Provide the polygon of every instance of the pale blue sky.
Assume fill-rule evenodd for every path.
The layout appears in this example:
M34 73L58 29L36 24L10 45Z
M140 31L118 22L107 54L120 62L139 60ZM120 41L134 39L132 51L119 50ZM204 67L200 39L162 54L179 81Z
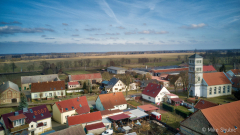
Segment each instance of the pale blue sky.
M174 1L152 0L145 0L141 1L137 0L81 0L57 1L48 0L40 1L34 1L0 0L0 54L11 53L34 53L57 52L95 52L118 51L137 51L160 50L199 49L240 49L240 0L205 0L201 1L179 0Z

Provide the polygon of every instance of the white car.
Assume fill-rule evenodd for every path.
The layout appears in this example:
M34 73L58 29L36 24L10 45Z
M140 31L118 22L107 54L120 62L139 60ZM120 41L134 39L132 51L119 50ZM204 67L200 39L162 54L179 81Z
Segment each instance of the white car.
M101 134L103 135L112 135L113 133L113 129L108 129Z

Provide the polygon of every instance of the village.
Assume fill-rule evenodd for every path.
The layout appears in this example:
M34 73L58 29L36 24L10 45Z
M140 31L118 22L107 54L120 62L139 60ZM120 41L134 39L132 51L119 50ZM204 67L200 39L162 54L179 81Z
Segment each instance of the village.
M240 134L240 114L240 102L233 94L233 92L239 91L240 69L232 69L226 72L219 72L211 65L203 65L203 57L196 53L188 57L188 62L177 66L166 66L151 68L134 68L128 69L121 67L110 66L94 73L80 74L69 74L65 79L60 79L58 74L39 75L31 76L21 76L21 86L10 81L4 82L0 85L0 107L1 111L0 126L0 135L91 135L98 134L107 135L114 134L137 135L143 134L150 135L160 134L173 135L232 134L236 135ZM18 110L8 110L4 108L14 107Z

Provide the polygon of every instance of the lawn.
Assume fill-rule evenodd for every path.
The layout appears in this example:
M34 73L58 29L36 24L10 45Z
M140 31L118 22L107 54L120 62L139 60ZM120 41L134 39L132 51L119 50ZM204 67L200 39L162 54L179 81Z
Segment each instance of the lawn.
M137 102L134 100L132 101L128 101L126 102L136 107L142 105L141 103Z
M127 92L128 95L141 94L143 92L141 90L135 91L137 90L132 90ZM126 96L126 92L122 92L124 96Z
M173 105L174 109L178 109L184 112L190 112L186 107L182 106L174 106Z
M82 70L75 70L77 71L71 70L73 71L66 71L65 70L66 74L72 75L83 74L88 74L93 72Z
M41 75L41 73L39 72L31 72L27 73L20 73L12 74L4 75L0 75L0 84L3 82L7 81L11 81L15 83L20 87L21 85L21 76L30 76L37 75Z
M178 95L180 99L184 99L183 100L187 99L187 92L179 92L179 90L176 94L174 91L174 94Z
M233 96L235 95L225 95L227 96L222 96L210 98L202 98L205 100L218 104L227 104L225 103L230 102L237 101L237 99Z
M68 76L64 74L60 74L62 75L59 75L59 79L63 81L65 81L65 80Z
M175 114L177 113L171 112L168 112L160 114L162 115L162 120L161 121L174 128L179 128L180 126L180 122L184 120L184 118L179 115Z

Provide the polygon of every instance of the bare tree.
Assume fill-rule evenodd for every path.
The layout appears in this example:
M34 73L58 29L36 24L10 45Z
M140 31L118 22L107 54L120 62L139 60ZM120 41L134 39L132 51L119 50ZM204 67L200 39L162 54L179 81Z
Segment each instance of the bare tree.
M177 93L177 83L176 82L179 77L180 76L172 75L170 77L169 75L170 83L170 84L174 86L175 93Z
M43 93L41 92L39 95L41 102L42 102Z

